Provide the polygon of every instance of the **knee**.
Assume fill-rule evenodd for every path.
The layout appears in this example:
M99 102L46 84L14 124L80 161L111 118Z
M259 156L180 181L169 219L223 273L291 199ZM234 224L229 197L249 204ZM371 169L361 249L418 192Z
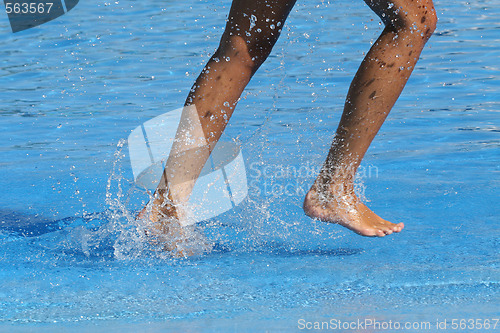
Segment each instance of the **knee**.
M238 36L223 36L218 48L214 55L215 61L223 61L228 62L239 67L242 67L243 71L248 70L252 73L256 71L257 64L255 60L250 54L248 45L242 37Z
M267 59L271 52L278 39L281 32L281 28L274 28L270 29L268 27L260 29L253 33L256 35L246 41L250 55L258 67ZM274 26L274 23L269 25Z
M438 19L434 7L427 8L421 13L416 15L416 16L412 23L413 31L416 31L419 36L423 37L424 41L427 41L431 37L434 32L436 28Z
M215 54L215 57L221 60L227 60L231 59L234 63L247 68L251 70L252 74L256 72L257 70L267 58L271 52L273 47L278 39L279 33L276 33L276 36L270 35L259 34L259 31L254 33L258 35L253 38L244 38L241 36L236 35L228 36L225 34L222 39L218 48Z
M411 2L398 0L364 0L368 5L382 20L387 28L398 34L403 34L406 38L410 38L415 42L422 41L426 42L431 36L436 29L437 19L436 12L433 5L432 0L416 0Z
M396 20L392 22L396 30L403 30L409 33L409 37L416 40L423 40L424 44L433 34L436 28L438 19L437 18L436 12L431 2L429 5L422 5L417 11L406 11L401 7Z

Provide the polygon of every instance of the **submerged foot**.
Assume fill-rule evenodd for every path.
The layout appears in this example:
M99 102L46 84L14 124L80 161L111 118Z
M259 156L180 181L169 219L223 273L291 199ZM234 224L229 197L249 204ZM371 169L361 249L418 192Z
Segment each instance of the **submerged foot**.
M197 254L188 244L192 243L193 238L193 234L186 229L180 222L179 215L179 211L174 205L167 201L162 202L158 199L154 199L143 208L138 214L136 220L144 221L144 232L148 238L148 241L155 246L159 246L165 251L170 252L173 256L180 257L185 257Z
M306 195L303 207L305 212L309 217L318 219L325 222L336 223L345 227L363 236L378 237L400 232L404 227L403 223L394 224L381 218L360 201L352 190L351 193L343 194L335 193L329 190L321 191L314 185Z

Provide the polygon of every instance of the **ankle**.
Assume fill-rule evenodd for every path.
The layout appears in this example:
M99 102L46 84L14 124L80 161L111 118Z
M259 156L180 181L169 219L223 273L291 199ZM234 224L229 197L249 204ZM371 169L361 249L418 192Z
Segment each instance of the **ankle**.
M323 178L318 177L311 188L311 190L319 194L328 194L336 196L350 195L354 194L354 181L350 178L337 178L333 179L331 178L325 182Z

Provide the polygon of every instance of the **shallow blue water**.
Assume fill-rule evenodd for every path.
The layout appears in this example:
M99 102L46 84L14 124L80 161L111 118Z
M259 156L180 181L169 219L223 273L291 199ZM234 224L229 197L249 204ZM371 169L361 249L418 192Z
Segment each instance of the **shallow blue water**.
M362 167L358 188L374 211L391 221L405 221L405 232L382 239L364 239L337 226L311 221L301 210L303 196L325 156L339 119L348 85L368 47L382 31L377 19L361 1L299 3L292 13L278 45L248 87L224 136L240 140L249 174L250 197L236 209L195 227L213 246L206 254L178 260L158 251L138 236L131 219L148 197L132 186L133 179L126 147L119 144L136 126L162 113L179 107L197 74L216 47L230 2L193 1L184 5L174 2L82 2L66 15L32 30L11 34L6 15L0 17L0 34L3 44L0 54L0 331L106 330L181 331L295 331L301 318L309 322L374 318L382 321L421 322L455 318L498 319L499 293L499 109L500 6L494 0L472 3L445 0L435 2L440 20L438 29L425 50L407 87L369 150ZM281 170L302 168L313 171L294 178L282 176ZM293 193L281 191L288 184Z

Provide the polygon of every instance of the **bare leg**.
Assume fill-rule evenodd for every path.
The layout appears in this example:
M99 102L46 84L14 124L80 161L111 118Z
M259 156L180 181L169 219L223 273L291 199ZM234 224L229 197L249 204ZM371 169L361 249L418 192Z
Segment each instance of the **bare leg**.
M365 236L383 236L403 230L403 223L395 224L382 219L361 202L354 193L353 184L356 170L371 143L403 89L413 69L426 42L434 31L437 20L432 0L416 0L412 1L398 0L391 1L383 0L365 0L371 9L381 17L386 26L381 35L372 47L361 64L351 84L347 97L343 114L329 153L320 173L306 196L304 203L305 213L311 217L325 221L339 224Z
M167 161L164 175L150 205L141 211L139 219L147 215L161 233L168 234L174 222L184 215L182 206L188 199L195 181L199 175L212 149L220 137L232 114L241 94L253 75L268 56L277 40L287 17L296 0L234 0L230 10L227 24L218 49L208 62L193 86L186 100L185 106L195 105L198 117L197 121L202 130L203 140L199 140L200 133L196 133L196 126L188 126L191 122L182 120L192 118L185 109L172 149L181 153L171 155ZM184 137L196 138L199 143L205 140L205 144L198 145L198 149L192 149L187 153ZM185 131L179 130L184 126Z

